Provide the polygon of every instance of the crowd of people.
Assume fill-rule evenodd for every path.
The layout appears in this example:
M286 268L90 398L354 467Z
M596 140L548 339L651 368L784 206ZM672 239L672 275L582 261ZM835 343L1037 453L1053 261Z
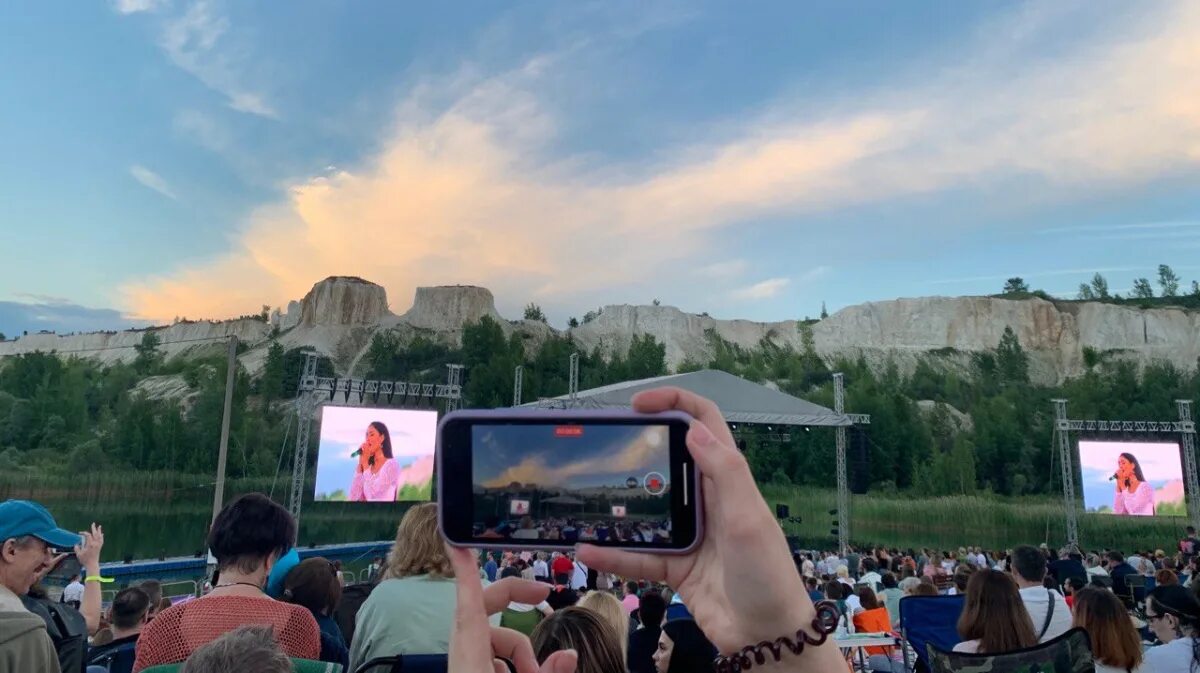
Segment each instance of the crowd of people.
M528 514L514 520L502 520L498 517L489 517L474 531L478 537L497 540L539 540L558 541L573 544L580 542L622 542L627 543L648 542L669 542L671 533L670 520L587 520L571 517L553 517L535 520Z
M689 448L704 478L706 535L696 551L682 555L641 553L587 544L556 552L479 552L446 546L438 529L436 504L417 505L404 514L388 557L372 561L369 582L345 586L338 565L320 557L301 560L295 550L296 524L287 511L263 494L246 494L226 505L213 522L207 541L218 568L205 595L172 605L155 581L124 587L103 610L99 559L105 538L99 525L79 534L61 529L43 507L27 501L0 502L0 673L143 671L162 664L181 664L184 673L249 670L271 673L292 670L295 658L337 663L348 673L396 655L446 654L451 672L490 671L501 657L521 673L687 673L729 670L727 657L745 654L738 667L819 672L847 670L847 660L833 640L841 634L890 632L898 626L902 601L908 596L963 595L957 652L993 655L1029 648L1080 627L1088 633L1100 673L1200 673L1200 599L1194 531L1175 554L1100 552L1092 554L1023 546L1000 553L965 547L952 551L877 549L854 552L792 552L713 403L678 389L661 389L636 397L635 408L648 412L679 408L696 418L688 437ZM40 591L41 581L67 550L73 550L83 569L57 602ZM875 671L904 671L903 646L872 646L866 666ZM1130 615L1135 603L1146 630Z

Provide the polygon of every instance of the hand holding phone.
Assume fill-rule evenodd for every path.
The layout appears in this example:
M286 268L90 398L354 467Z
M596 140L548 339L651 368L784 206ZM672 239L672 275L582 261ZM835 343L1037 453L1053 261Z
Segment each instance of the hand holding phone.
M787 543L768 505L759 492L748 464L737 448L723 416L714 403L691 392L673 387L642 392L633 399L633 410L647 414L679 409L694 418L685 441L699 468L704 486L704 518L707 532L697 549L685 555L667 556L643 554L585 544L578 549L577 559L595 569L632 577L665 582L678 591L703 631L722 653L730 653L748 645L794 635L799 628L815 636L811 626L817 613L791 560ZM820 647L807 647L794 661L791 670L830 671L845 667L838 649L831 641Z
M685 553L696 546L702 534L698 471L684 441L692 418L680 412L650 414L597 410L496 410L454 412L443 419L438 432L438 473L439 514L442 533L452 545L506 549L572 549L579 541L601 546L667 553Z

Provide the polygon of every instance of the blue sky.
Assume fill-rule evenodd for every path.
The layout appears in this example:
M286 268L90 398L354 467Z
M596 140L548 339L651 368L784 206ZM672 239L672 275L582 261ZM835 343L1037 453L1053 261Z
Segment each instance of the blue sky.
M641 485L649 472L656 472L667 481L670 475L668 431L666 426L629 427L596 425L585 426L581 436L559 437L554 426L491 426L479 425L474 427L473 482L490 487L506 486L513 482L550 487L580 488L595 487L624 487L628 478L634 477Z
M357 274L386 286L394 312L406 311L417 285L467 283L488 286L507 315L536 300L557 324L600 304L661 302L722 317L784 320L874 299L995 292L1012 274L1066 296L1099 269L1118 291L1167 262L1188 282L1200 274L1200 8L1189 2L910 3L767 2L746 6L710 3L459 3L439 7L392 3L100 0L0 5L0 216L0 329L91 329L95 316L111 316L114 328L138 319L227 317L285 303L328 274Z

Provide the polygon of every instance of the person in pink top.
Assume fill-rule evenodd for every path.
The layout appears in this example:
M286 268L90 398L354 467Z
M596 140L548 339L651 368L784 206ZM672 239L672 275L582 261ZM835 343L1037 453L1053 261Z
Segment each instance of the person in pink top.
M401 474L400 468L394 459L389 431L385 424L375 420L367 428L365 439L358 452L359 462L351 485L349 501L395 501Z
M622 600L622 605L628 615L639 608L639 598L637 592L638 586L636 582L630 581L625 584L625 594Z
M1121 453L1118 458L1117 470L1114 475L1117 483L1114 498L1113 512L1120 515L1153 516L1155 512L1153 487L1146 481L1137 458L1132 453Z

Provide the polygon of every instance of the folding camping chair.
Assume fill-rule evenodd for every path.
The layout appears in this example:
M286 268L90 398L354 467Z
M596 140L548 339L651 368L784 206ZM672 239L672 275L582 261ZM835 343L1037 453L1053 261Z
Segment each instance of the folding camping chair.
M956 595L954 596L905 596L899 601L900 619L900 633L904 646L904 662L906 671L915 671L919 662L927 671L930 667L926 647L931 644L948 651L961 641L957 631L957 622L962 612L966 596ZM910 662L909 646L916 655L916 659Z
M931 662L931 673L962 673L984 671L991 673L1095 673L1095 666L1088 636L1083 628L1075 628L1054 639L1027 649L998 654L971 654L946 651L933 644L928 645L928 655Z

